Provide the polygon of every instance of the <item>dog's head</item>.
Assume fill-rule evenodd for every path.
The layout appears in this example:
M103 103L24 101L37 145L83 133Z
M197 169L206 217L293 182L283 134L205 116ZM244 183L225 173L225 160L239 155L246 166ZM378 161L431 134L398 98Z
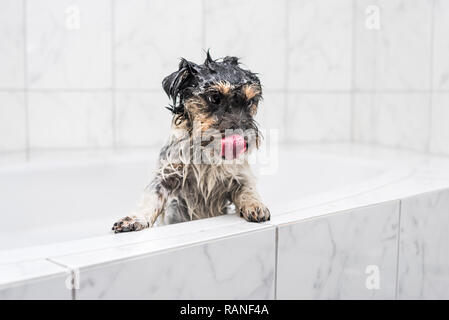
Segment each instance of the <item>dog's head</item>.
M164 79L162 84L165 91L172 100L172 104L168 109L174 114L173 125L186 130L191 130L194 123L200 123L202 133L212 129L218 131L223 135L233 131L248 132L252 131L255 144L258 145L259 136L257 125L254 119L259 102L262 97L262 91L259 78L249 70L242 69L237 57L227 57L217 60L213 60L208 51L205 62L201 66L181 58L179 70L171 74ZM246 135L244 140L251 138Z

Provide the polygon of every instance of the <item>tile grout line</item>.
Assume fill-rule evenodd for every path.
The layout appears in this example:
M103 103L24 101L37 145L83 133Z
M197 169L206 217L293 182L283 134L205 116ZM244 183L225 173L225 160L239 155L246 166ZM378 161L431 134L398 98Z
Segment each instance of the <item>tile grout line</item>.
M288 130L289 132L288 124L288 120L289 96L289 67L288 69L290 56L289 51L289 41L290 29L289 25L290 21L289 18L289 14L290 0L284 0L284 19L285 23L284 28L284 82L284 88L282 91L284 98L284 111L283 118L284 130L284 135L288 137Z
M350 90L323 90L319 89L315 90L311 89L292 89L288 90L282 89L274 89L268 88L264 90L264 92L273 93L288 93L311 94L351 94L351 92L365 94L397 94L418 93L422 94L431 93L449 93L449 89L435 89L431 90L423 89L384 89L376 90L378 89L368 90L362 89ZM111 88L27 88L27 91L36 93L61 92L61 93L68 92L107 92L111 91ZM161 89L157 88L115 88L115 92L148 93L162 93ZM0 88L0 92L23 92L24 88Z
M431 15L430 38L430 62L429 69L430 67L429 74L429 90L430 90L428 98L429 107L428 114L427 142L427 153L431 153L432 129L433 119L433 104L434 84L433 80L434 50L434 45L435 23L435 14L436 0L432 1Z
M206 4L205 0L202 0L201 3L201 45L203 50L207 50L206 47L206 35L205 37L206 31L206 17L205 8Z
M353 142L355 141L355 92L356 82L355 80L356 68L356 12L357 14L356 7L356 0L352 0L352 19L351 42L351 78L350 101L350 126L351 124L350 131L350 141Z
M378 7L379 11L379 28L371 31L376 33L375 34L373 41L373 49L374 55L373 68L373 72L371 76L371 84L370 86L374 92L372 92L376 95L380 93L380 91L378 88L378 73L379 63L378 59L379 51L379 38L380 38L379 34L381 31L383 24L383 9L381 5L378 0L375 0L375 5Z
M399 205L398 224L398 228L397 233L398 231L397 243L397 247L396 266L396 271L395 282L396 280L395 287L395 300L398 300L399 280L399 273L400 253L400 243L401 227L402 207L402 199L399 199Z
M275 227L275 256L274 275L274 300L277 300L277 296L278 278L278 263L279 257L278 259L279 251L279 227L277 224Z
M111 0L110 16L111 22L111 82L111 106L112 112L111 116L112 136L112 147L114 151L117 147L117 116L116 95L115 93L116 89L116 62L115 39L116 33L115 24L115 8L116 4L115 0Z
M22 14L23 22L23 61L24 91L23 89L24 94L25 120L25 154L26 162L30 162L30 140L29 109L29 105L28 74L28 52L27 54L28 47L27 42L28 44L27 21L27 0L22 1L23 10Z

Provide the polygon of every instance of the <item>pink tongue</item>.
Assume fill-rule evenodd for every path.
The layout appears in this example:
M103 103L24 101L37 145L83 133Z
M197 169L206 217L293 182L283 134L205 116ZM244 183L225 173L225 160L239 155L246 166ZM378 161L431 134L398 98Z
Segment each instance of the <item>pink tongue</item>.
M234 134L235 135L228 136L224 138L222 138L221 143L221 156L225 158L226 160L230 160L238 158L240 155L246 151L246 143L244 139L245 138L240 135Z

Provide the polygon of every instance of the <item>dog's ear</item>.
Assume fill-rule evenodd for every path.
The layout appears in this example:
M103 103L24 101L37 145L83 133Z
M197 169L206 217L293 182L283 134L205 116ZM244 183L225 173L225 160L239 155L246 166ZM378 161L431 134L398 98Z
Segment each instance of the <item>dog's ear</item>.
M181 61L179 65L179 70L171 74L163 79L162 84L163 88L166 93L173 101L174 106L176 106L176 101L178 96L184 89L188 87L189 81L192 77L197 71L196 65L192 62L188 61L181 57Z

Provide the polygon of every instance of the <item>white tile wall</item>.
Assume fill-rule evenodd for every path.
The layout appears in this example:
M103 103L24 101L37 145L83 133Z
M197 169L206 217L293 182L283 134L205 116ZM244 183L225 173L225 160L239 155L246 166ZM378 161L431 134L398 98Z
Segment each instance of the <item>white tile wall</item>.
M278 130L279 139L283 139L286 135L285 120L286 115L285 100L285 93L268 92L263 93L263 100L259 104L258 110L255 119L259 124L261 129L266 129L266 135L269 135L269 130Z
M435 0L434 17L434 32L433 39L434 37L433 48L433 83L434 89L441 90L449 90L449 59L447 58L449 55L449 38L448 34L449 26L449 2L445 0Z
M169 101L166 95L162 91L157 93L139 92L116 92L116 101L117 143L118 147L142 147L146 146L161 147L167 141L169 132L171 125L171 112L165 108L169 105Z
M354 136L355 140L364 142L373 143L394 147L407 148L420 151L426 151L429 137L429 119L430 115L429 94L415 93L361 93L355 95L354 110Z
M444 154L449 155L449 93L434 93L432 99L432 115L431 130L430 151L439 154Z
M351 138L351 123L350 94L342 93L327 93L323 94L315 93L292 93L288 95L288 104L286 122L288 132L287 135L290 140L299 141L349 141Z
M163 78L173 72L178 70L179 58L184 57L195 62L200 62L203 58L202 36L203 32L202 17L202 0L185 1L168 0L117 0L115 10L115 37L114 48L116 56L115 68L116 76L116 87L121 88L147 88L161 90L161 83Z
M267 0L263 1L257 0L242 1L234 0L224 1L205 1L205 41L204 46L211 49L212 58L230 55L240 57L244 67L258 73L265 89L281 89L285 87L285 30L286 26L285 11L285 0Z
M31 147L35 149L44 148L77 148L112 147L113 139L112 131L113 121L112 97L109 93L101 92L33 92L29 94L29 119L30 141Z
M107 0L90 1L86 0L40 0L38 1L27 1L26 13L27 17L27 41L28 81L30 88L111 88L111 1Z
M10 118L23 117L23 124L29 118L29 127L24 129L0 118L0 132L9 131L8 137L0 137L0 152L14 151L28 152L23 136L29 130L29 148L100 148L155 146L163 142L169 120L168 114L157 107L146 107L163 101L162 78L176 70L181 55L197 63L204 61L204 50L211 48L212 57L235 55L241 58L244 66L260 74L266 97L258 116L262 126L280 129L281 141L347 141L366 142L449 155L445 142L447 138L444 90L449 89L448 38L449 5L443 0L296 0L253 0L242 2L234 0L207 1L149 0L62 0L15 1L0 0L0 90L5 94L25 92L24 105L17 109L1 105L2 112L11 113ZM111 103L112 114L103 113L90 118L83 107L75 117L62 114L66 107L74 115L77 103L93 106L94 102L56 98L59 109L45 97L61 97L70 92L96 95L100 91L116 97ZM373 19L372 6L379 9L379 30L368 29L367 24ZM95 111L105 109L101 98ZM97 128L87 122L99 118ZM113 128L103 129L110 121ZM48 114L36 114L36 108Z
M328 0L289 0L288 5L288 74L288 89L317 90L351 90L351 73L352 45L351 41L352 17L352 0L342 0L338 1Z
M432 0L363 0L356 1L355 50L356 54L355 61L355 88L362 90L417 90L430 89L430 69L432 9ZM375 16L370 10L366 11L369 6L376 6L379 11L379 30L369 27Z
M445 190L417 196L402 201L401 218L400 249L398 278L399 276L398 299L449 299L449 217L448 213L449 201L449 191Z
M0 88L22 88L24 84L24 32L23 28L24 24L23 18L24 14L23 9L23 1L11 0L1 0L0 3L1 8L0 13Z
M0 92L0 152L20 151L26 149L26 115L24 93L18 92Z
M279 226L278 236L279 240L277 278L277 299L394 299L395 295L397 250L397 233L399 218L399 202L395 201L374 206L362 208L331 215Z

